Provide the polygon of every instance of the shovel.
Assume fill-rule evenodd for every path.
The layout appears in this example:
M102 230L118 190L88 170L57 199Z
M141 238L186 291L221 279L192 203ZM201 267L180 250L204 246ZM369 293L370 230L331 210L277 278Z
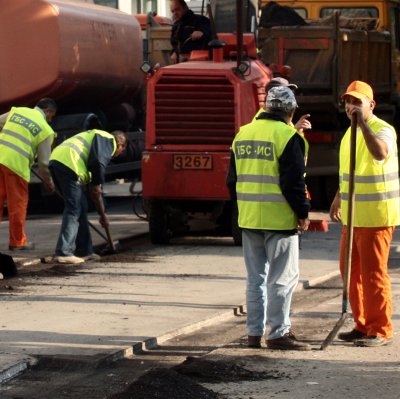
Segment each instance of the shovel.
M115 254L116 252L116 248L112 239L110 231L108 226L104 224L104 230L105 228L108 244L108 253L112 253ZM104 204L101 196L96 196L96 204L100 215L103 220L106 218L105 213Z
M349 293L351 269L351 261L353 238L354 203L355 201L354 186L356 151L357 115L353 114L351 121L350 155L349 186L348 210L347 215L347 233L345 257L343 289L342 300L342 315L332 330L323 342L320 348L322 351L329 345L330 345L345 321L349 316L348 310L349 306L349 302L348 297Z

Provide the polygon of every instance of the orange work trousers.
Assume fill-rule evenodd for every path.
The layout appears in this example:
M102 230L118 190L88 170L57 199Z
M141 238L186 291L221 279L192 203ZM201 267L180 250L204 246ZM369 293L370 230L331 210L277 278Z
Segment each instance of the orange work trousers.
M391 283L388 271L388 260L390 248L394 227L381 227L377 228L365 227L354 227L353 232L353 240L349 294L349 298L355 323L355 329L369 336L378 336L384 338L393 338ZM347 229L344 225L342 232L340 248L340 268L342 276L344 276L345 256Z
M27 239L25 231L25 226L26 216L29 194L28 187L28 183L23 179L5 166L0 164L0 223L3 215L5 199L7 199L9 226L9 246L22 246L27 244Z

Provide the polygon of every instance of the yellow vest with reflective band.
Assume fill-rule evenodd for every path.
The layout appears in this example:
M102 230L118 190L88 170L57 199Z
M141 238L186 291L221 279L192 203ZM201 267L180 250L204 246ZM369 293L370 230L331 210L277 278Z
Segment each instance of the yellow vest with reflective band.
M54 149L50 158L50 160L55 160L63 164L72 170L78 176L82 183L87 184L90 182L91 178L87 165L92 142L96 134L100 135L113 141L114 148L113 153L114 154L116 150L116 142L114 136L102 130L93 129L86 132L80 133L66 140Z
M282 194L279 182L279 160L289 140L296 134L296 130L282 122L263 119L258 119L242 127L233 142L232 149L234 153L237 175L236 191L239 214L239 224L240 228L271 230L290 230L298 227L298 218Z
M367 147L362 133L360 128L357 128L356 153L355 180L354 227L382 227L399 225L399 209L400 205L399 194L398 157L396 145L391 154L382 162L374 160ZM347 218L349 194L349 174L350 152L350 141L351 129L349 128L346 132L342 140L340 148L340 167L339 171L342 213L342 223L347 226ZM375 135L384 127L393 130L394 136L397 137L393 127L384 121L374 116L367 122L369 127Z
M48 124L43 113L40 110L23 107L13 107L8 116L5 124L0 134L0 164L4 165L26 181L30 182L30 168L35 161L37 153L38 145L50 136L52 144L55 135L53 130Z
M305 151L304 158L306 165L307 163L308 156L309 150L309 144L307 140L304 135L305 134L300 133L296 128L297 133L302 137L305 145ZM257 112L254 117L252 121L255 121L256 119L262 112L266 112L264 108L261 107ZM291 121L289 125L289 126L294 127L294 125Z

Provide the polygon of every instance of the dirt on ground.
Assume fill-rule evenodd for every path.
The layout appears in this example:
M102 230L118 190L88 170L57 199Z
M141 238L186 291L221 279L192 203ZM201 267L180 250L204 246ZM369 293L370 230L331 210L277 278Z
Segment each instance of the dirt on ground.
M271 374L264 372L256 372L249 370L233 361L215 361L199 358L189 357L181 364L174 367L174 370L181 374L201 382L213 383L239 381L253 381L274 378L284 378L284 373Z
M264 380L268 379L285 378L285 374L279 372L272 374L265 372L256 372L249 370L233 361L214 361L196 357L189 356L184 362L170 369L160 368L156 368L143 375L123 392L112 396L108 399L175 399L186 399L190 398L203 399L210 399L227 398L227 396L218 394L211 390L199 384L206 383L219 383Z
M198 399L218 399L223 397L209 389L205 388L196 382L191 378L185 376L172 369L157 368L150 371L141 377L127 388L125 392L111 396L109 399L172 399L170 398L179 399L195 398Z

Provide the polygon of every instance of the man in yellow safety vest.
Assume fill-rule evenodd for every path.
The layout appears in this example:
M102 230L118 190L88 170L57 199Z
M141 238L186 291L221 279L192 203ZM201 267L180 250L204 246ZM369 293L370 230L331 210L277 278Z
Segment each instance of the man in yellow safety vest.
M128 143L126 133L119 131L109 133L101 130L93 129L76 135L66 140L53 150L49 166L56 186L61 193L64 200L64 209L61 229L56 246L55 259L58 263L75 264L82 263L86 260L95 260L100 257L93 252L93 248L87 216L87 209L86 188L88 184L90 193L96 204L102 193L102 185L105 180L105 169L110 160L120 155L125 149ZM108 220L106 215L100 217L100 223L104 226L108 226Z
M55 189L48 168L48 163L55 134L49 124L57 112L57 104L51 98L44 98L38 102L34 108L22 107L14 107L6 114L0 116L0 221L2 217L5 200L7 200L9 223L9 250L28 250L34 248L34 243L28 242L25 230L25 225L29 191L28 187L31 172L30 168L38 157L39 172L45 182L50 193Z
M251 123L241 127L233 142L231 161L227 182L232 198L237 201L239 213L238 225L242 228L243 250L247 274L247 289L246 294L248 342L249 347L261 348L261 340L266 330L266 323L270 328L267 340L267 348L286 350L311 350L310 346L296 339L291 329L290 310L292 295L299 279L299 253L298 230L307 230L309 223L308 214L310 203L306 196L304 176L305 172L305 140L290 123L298 104L290 87L272 87L268 92L265 112L261 112Z
M393 337L391 286L388 270L388 260L393 231L400 221L399 214L400 210L398 164L396 133L393 127L373 114L375 103L373 90L369 84L361 81L354 81L348 87L342 98L345 102L346 115L351 119L354 113L357 117L356 160L354 182L354 220L349 297L355 325L353 330L339 334L337 338L364 347L376 347L388 344ZM331 205L330 214L332 220L337 222L342 221L343 225L340 252L340 267L343 276L345 261L347 226L347 214L349 197L350 141L350 127L343 137L340 148L340 187Z

